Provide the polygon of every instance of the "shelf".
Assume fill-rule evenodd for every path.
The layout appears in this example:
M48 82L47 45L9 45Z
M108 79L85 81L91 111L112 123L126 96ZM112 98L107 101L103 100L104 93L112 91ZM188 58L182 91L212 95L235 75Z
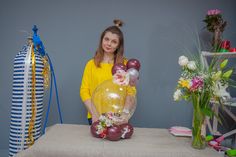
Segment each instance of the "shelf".
M210 57L215 57L220 59L231 58L236 58L236 52L212 52L202 51L201 54L201 59L203 63L204 66L209 67L207 58ZM236 107L236 98L231 98L230 100L223 102L222 102L222 110L224 110L236 123L236 117L235 113L234 113L229 109L232 107ZM214 115L212 125L209 118L207 118L207 125L209 130L212 135L217 135L221 132L218 131L218 121L216 117ZM219 108L221 105L218 104L220 103L213 101L211 101L212 105L212 109L213 108L216 115L218 115L219 111Z
M234 58L236 58L236 52L217 52L213 53L213 52L202 51L202 55L205 57L217 57L215 56L219 57Z
M222 102L223 104L224 105L232 107L236 107L236 101L225 101L227 102ZM211 101L211 103L219 105L219 103L215 101Z

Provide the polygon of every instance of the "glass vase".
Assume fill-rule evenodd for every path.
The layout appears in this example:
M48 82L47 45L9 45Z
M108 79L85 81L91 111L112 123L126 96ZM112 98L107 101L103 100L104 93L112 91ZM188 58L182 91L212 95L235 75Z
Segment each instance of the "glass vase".
M196 149L204 149L206 146L205 138L206 137L202 136L202 127L204 123L205 119L205 115L201 110L201 104L198 102L200 102L198 97L196 97L193 101L193 113L192 130L192 147Z

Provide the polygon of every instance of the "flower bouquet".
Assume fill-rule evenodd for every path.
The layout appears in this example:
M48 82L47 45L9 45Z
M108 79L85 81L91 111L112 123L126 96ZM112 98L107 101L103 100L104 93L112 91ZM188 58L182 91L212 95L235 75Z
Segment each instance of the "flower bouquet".
M218 52L220 47L221 41L221 37L224 30L227 24L227 22L223 20L221 13L221 11L217 9L212 9L214 10L208 10L207 15L206 15L204 20L203 20L206 24L206 26L207 30L213 33L214 33L213 39L212 42L213 50L214 52Z
M230 76L232 75L233 69L227 69L226 66L229 60L225 60L219 63L214 57L209 67L204 66L199 59L191 60L184 56L179 56L179 64L182 68L182 72L178 82L176 90L173 96L175 101L178 101L182 99L192 102L193 106L193 117L192 132L193 138L192 145L194 148L201 149L205 148L205 138L202 136L201 129L202 126L206 117L206 116L213 117L214 113L211 108L210 103L212 99L215 101L220 101L222 96L220 92L220 87L227 85L231 82Z

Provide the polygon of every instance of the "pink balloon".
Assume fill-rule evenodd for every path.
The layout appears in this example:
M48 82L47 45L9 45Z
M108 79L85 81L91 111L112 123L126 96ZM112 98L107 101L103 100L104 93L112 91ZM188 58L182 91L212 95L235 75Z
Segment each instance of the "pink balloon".
M127 69L134 68L139 71L139 70L141 66L140 62L138 61L140 60L135 59L132 59L128 60L126 67L127 65Z
M122 135L120 126L116 125L112 125L114 126L108 128L107 133L107 134L106 138L111 141L118 141L121 137L121 133Z
M100 138L99 134L97 134L97 125L99 125L99 121L97 121L93 123L90 128L91 134L95 137Z
M126 71L127 69L125 65L121 63L116 63L118 64L114 64L112 68L112 75L114 75L117 71L118 70L122 70Z
M127 123L125 124L120 125L122 134L121 137L121 138L128 139L126 138L131 138L132 135L134 130L131 124Z

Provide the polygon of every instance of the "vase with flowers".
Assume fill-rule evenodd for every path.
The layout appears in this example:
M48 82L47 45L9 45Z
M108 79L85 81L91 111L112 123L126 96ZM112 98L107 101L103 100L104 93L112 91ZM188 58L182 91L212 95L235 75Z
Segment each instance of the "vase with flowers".
M211 51L218 52L219 52L220 46L222 39L222 34L227 24L227 22L223 20L223 18L221 14L221 11L217 9L211 9L213 10L208 10L207 15L206 15L204 20L203 20L206 24L206 26L207 30L213 33L213 38L212 42L213 50Z
M182 72L180 77L175 91L173 97L176 102L182 99L192 102L193 106L193 110L192 133L192 147L197 149L201 149L205 148L205 138L202 134L201 129L205 120L206 116L213 117L214 113L211 108L210 102L213 98L216 101L220 100L219 89L219 84L227 84L231 81L230 77L232 74L233 70L227 68L228 59L219 63L219 60L213 59L209 67L207 67L202 64L200 59L191 60L185 56L179 56L179 65L181 66Z

